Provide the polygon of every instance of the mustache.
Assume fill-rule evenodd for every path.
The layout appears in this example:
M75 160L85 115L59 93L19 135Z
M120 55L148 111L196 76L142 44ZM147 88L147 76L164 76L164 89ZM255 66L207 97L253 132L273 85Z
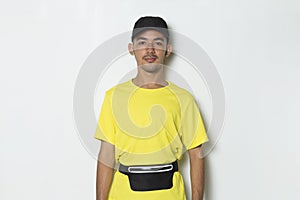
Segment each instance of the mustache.
M146 55L142 57L144 58L143 59L149 58L153 58L157 59L159 57L155 55Z

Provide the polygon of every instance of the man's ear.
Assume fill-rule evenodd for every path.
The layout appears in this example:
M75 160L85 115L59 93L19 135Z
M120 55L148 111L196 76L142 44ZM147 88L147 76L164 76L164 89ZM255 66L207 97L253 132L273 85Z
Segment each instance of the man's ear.
M130 43L128 45L128 50L131 55L134 55L133 45L134 44Z
M168 44L167 47L166 51L166 55L165 55L167 59L170 55L171 55L173 47L171 46L173 45Z

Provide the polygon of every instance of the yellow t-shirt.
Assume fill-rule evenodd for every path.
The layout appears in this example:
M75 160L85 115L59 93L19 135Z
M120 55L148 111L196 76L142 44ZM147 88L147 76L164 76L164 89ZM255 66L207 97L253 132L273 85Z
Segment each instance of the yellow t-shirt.
M208 139L198 107L192 95L186 90L177 86L169 81L167 86L155 89L151 89L141 88L137 86L130 80L129 81L119 84L106 91L100 114L96 131L94 136L96 139L103 140L112 144L115 146L115 160L125 165L144 165L169 163L181 158L182 155L185 151L198 146L203 143L208 141Z

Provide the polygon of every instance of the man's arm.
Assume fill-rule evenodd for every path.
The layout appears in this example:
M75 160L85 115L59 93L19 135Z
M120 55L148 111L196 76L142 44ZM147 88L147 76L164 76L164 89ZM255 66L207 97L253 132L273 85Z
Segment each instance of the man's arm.
M203 200L204 190L204 174L205 176L204 169L204 158L202 158L200 157L201 149L201 145L197 147L192 149L191 149L188 151L190 160L190 174L191 180L192 196L192 200Z
M96 199L99 200L107 200L109 192L113 177L113 176L114 169L113 171L114 164L114 147L113 145L103 141L101 141L101 148L98 157L97 169L96 188Z

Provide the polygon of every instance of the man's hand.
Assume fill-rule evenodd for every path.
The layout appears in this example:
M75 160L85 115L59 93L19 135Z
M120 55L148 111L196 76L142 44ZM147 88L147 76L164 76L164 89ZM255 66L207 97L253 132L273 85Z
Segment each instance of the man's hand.
M114 147L113 145L103 141L101 141L101 148L98 157L97 171L96 188L96 199L99 200L107 200L108 196L113 177L113 175L114 169L113 171L114 163Z
M191 180L192 196L192 200L203 200L204 188L204 174L205 176L204 169L204 158L202 158L200 157L201 153L201 145L197 147L192 149L191 149L188 151L190 160L190 174Z

